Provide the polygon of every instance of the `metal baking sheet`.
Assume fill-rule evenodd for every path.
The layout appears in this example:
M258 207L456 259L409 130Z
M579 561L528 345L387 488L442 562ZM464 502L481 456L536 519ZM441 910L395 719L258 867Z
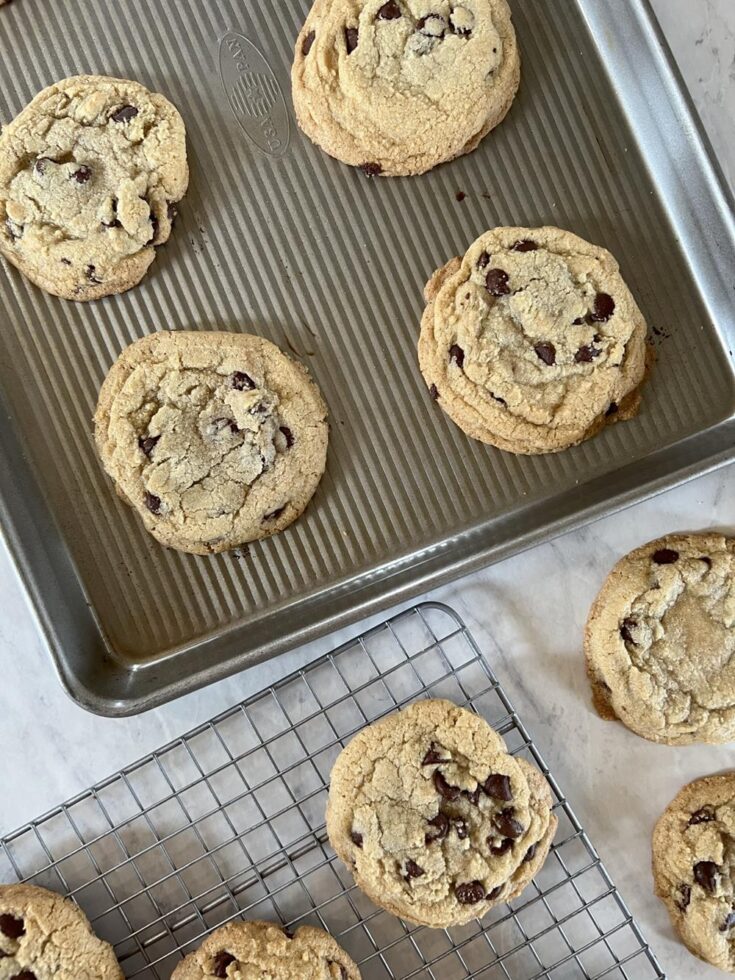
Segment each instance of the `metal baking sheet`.
M732 204L645 0L511 0L524 63L522 90L507 120L472 154L419 178L371 181L322 154L295 129L288 90L292 47L310 0L18 0L0 11L0 117L8 121L43 87L62 76L89 71L135 78L168 95L181 109L188 128L192 178L175 233L141 286L121 296L82 306L46 296L3 263L0 269L0 382L4 406L0 428L0 518L66 689L83 706L104 714L136 713L377 609L721 464L735 456L735 386L733 302L735 239ZM516 458L467 439L429 400L415 360L423 284L433 270L493 224L547 224L563 226L612 249L653 330L658 358L640 417L563 454ZM247 330L265 335L306 362L331 407L332 437L327 473L305 517L283 535L228 556L200 558L163 550L115 495L94 454L91 420L99 385L120 350L146 332L164 328Z

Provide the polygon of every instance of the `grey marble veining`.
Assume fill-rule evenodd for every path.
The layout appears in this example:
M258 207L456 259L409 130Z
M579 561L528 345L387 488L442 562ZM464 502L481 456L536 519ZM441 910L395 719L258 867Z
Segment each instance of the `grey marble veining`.
M431 595L453 607L463 616L508 691L578 813L672 980L712 980L723 975L693 959L674 938L662 904L653 898L650 870L650 832L657 816L685 781L732 764L732 746L673 748L649 744L618 725L603 722L592 713L581 653L582 629L590 603L611 565L620 555L642 541L671 530L716 526L735 534L735 467L731 467L464 579ZM323 640L139 718L111 721L88 716L65 698L54 675L44 645L4 550L0 547L0 670L4 705L0 719L0 833L6 832L328 649L369 623ZM735 179L735 2L731 0L652 0L727 178Z

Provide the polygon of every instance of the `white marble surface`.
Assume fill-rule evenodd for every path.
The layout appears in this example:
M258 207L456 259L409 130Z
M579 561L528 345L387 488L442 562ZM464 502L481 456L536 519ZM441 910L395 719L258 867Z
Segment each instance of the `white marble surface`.
M432 596L454 606L468 623L550 763L672 980L713 978L723 975L693 960L674 939L663 908L652 895L649 837L655 819L683 782L732 764L732 747L667 748L646 743L617 725L602 722L591 711L580 651L582 626L590 603L605 574L617 557L642 541L673 529L694 529L709 525L735 531L735 467L731 467L441 589ZM339 637L331 637L140 718L106 721L84 713L64 697L52 673L46 651L6 554L0 545L0 676L3 682L0 727L0 833L4 833L235 702L249 692L335 645ZM731 0L653 0L655 6L728 178L735 178L735 3Z

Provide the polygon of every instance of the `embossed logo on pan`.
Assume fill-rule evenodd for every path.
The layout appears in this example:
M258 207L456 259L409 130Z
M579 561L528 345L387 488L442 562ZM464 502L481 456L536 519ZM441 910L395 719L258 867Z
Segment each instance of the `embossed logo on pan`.
M273 71L263 55L251 41L239 33L228 31L220 41L219 56L221 82L231 108L241 128L252 142L265 153L275 157L282 157L289 147L290 123L285 98Z

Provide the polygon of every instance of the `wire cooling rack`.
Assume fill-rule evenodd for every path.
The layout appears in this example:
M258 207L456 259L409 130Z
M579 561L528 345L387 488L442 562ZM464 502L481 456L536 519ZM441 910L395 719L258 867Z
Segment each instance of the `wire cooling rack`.
M0 881L25 880L68 894L86 911L97 934L113 943L127 978L167 980L177 962L211 930L237 917L275 920L290 928L307 922L330 931L359 964L364 980L504 980L620 978L642 980L665 977L589 840L462 621L447 606L425 604L401 614L127 768L0 841ZM533 883L509 906L498 907L480 922L446 931L412 927L375 907L356 887L328 844L324 823L329 773L340 748L363 726L417 698L444 697L477 711L503 735L511 751L535 763L548 776L560 825L549 858Z

